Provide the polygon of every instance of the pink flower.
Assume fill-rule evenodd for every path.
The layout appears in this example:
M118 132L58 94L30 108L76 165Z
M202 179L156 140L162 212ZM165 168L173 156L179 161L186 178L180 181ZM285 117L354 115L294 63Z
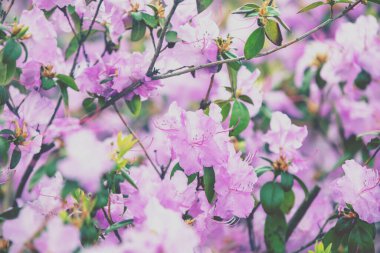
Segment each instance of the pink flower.
M138 253L175 252L192 253L199 243L199 238L193 229L182 220L181 215L171 210L164 208L157 199L152 198L149 202L144 210L147 220L139 227L125 232L123 236L124 238L123 244L124 252L129 253L129 252Z
M20 212L18 218L11 220L5 220L3 227L3 235L5 239L13 241L10 252L14 252L14 253L22 251L25 243L33 238L38 231L43 228L45 219L45 217L35 210L29 206L24 206Z
M98 140L93 132L84 129L76 132L72 133L65 138L65 145L67 153L67 157L63 160L59 162L58 167L59 170L65 178L78 181L86 190L94 192L100 187L100 179L103 174L111 169L112 165L108 151L108 149L106 145Z
M38 8L42 9L49 10L57 6L61 8L71 4L74 4L75 2L75 0L33 0L33 2Z
M79 229L72 225L65 225L61 219L57 217L53 217L49 222L47 226L47 230L35 241L35 245L37 249L41 252L70 253L81 246L80 239L80 234Z
M195 112L187 112L177 106L176 101L170 105L169 112L156 122L156 127L166 133L171 142L173 154L178 157L180 165L184 169L186 174L189 175L201 171L205 167L210 167L222 163L228 159L228 153L225 147L229 141L228 132L221 127L221 122L220 108L213 104L210 107L210 116L205 115L203 111L199 110Z
M379 186L380 178L379 171L375 169L370 169L357 163L355 160L348 160L343 164L342 168L345 174L344 176L336 180L335 185L335 191L338 203L343 207L348 203L352 205L354 209L362 220L372 223L380 221L380 206L379 202L380 194L380 190Z
M306 126L300 127L293 124L290 119L287 115L280 112L273 112L270 124L270 129L264 137L265 141L269 143L269 147L271 151L277 154L290 152L290 153L298 149L302 146L303 141L307 135L307 130Z
M216 172L216 177L215 190L217 194L217 198L215 206L215 215L228 219L234 215L238 217L248 217L254 206L254 200L252 196L254 186L258 179L253 167L250 164L250 159L244 160L241 159L241 153L237 153L236 154L231 144L230 149L230 154L227 166L227 168L221 167L216 167L215 174Z

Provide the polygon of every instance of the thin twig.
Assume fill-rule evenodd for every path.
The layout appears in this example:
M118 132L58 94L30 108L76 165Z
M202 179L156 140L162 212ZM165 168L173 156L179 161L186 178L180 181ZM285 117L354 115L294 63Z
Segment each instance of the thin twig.
M171 19L173 16L177 7L178 7L179 3L183 1L184 0L175 0L166 20L163 28L160 35L156 50L155 51L155 52L150 65L148 69L146 74L147 76L151 76L152 71L158 58L160 54L164 39L170 23Z
M12 0L9 6L8 7L7 11L5 12L3 17L2 18L1 24L2 23L3 24L6 18L14 4L15 0Z
M328 222L332 220L333 218L333 216L330 216L325 222L320 229L316 237L312 240L303 246L301 247L297 250L292 253L299 253L311 246L317 241L322 238L322 237L324 234L323 232L325 227L327 226Z
M142 149L145 155L153 167L160 177L161 177L161 174L151 158L148 153L146 149L135 132L129 127L126 121L123 116L122 116L120 112L115 104L113 104L115 111L124 125L137 141L140 146Z
M102 207L103 214L105 217L110 226L114 224L110 218L108 217L107 212L106 212L104 207ZM113 231L115 235L119 242L120 243L122 243L122 240L120 235L118 231L119 230L115 230Z
M332 22L342 17L350 11L357 5L362 2L359 0L354 3L348 6L347 8L334 18L330 18L314 28L300 36L280 46L267 51L257 55L255 58L266 56L285 48L302 40L308 37L312 34L327 26ZM200 65L198 66L191 67L185 70L171 73L169 74L153 76L152 79L156 80L163 79L188 73L196 71L201 69L206 68L217 66L225 63L229 63L238 61L245 60L245 56L240 56L240 57L229 59L222 60Z

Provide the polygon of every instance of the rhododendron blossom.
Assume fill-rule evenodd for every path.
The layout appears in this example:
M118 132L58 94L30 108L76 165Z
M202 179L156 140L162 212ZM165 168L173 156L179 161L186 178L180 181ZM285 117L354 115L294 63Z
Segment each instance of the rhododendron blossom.
M379 0L281 0L230 1L215 0L0 0L0 252L8 253L105 253L209 253L213 252L324 253L379 252L380 192L380 61Z

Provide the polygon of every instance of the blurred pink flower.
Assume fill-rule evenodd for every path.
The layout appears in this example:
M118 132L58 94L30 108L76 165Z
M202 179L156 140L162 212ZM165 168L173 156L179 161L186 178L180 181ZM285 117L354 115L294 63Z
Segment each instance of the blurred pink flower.
M78 181L85 189L91 192L95 192L99 188L101 176L112 168L112 161L106 145L98 140L97 139L94 133L89 130L85 129L72 133L65 138L65 146L67 154L66 158L58 163L58 169L65 178Z
M343 207L345 207L346 203L351 204L362 220L372 223L380 221L380 204L378 200L380 199L380 187L379 189L380 178L379 171L375 169L370 169L364 166L362 166L354 160L348 160L341 166L344 172L344 176L336 180L335 185L335 194L337 202Z

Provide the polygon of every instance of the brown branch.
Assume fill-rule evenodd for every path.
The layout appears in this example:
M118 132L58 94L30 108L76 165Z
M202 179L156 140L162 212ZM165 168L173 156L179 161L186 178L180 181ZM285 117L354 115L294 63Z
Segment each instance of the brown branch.
M345 10L344 10L338 15L336 17L330 18L314 28L300 36L280 46L259 54L255 58L266 56L285 48L302 40L308 37L312 34L316 32L325 27L334 21L344 16L363 0L359 0L354 3L347 6ZM174 72L170 70L167 72L172 72L172 73L161 75L153 76L152 79L156 80L163 79L176 76L181 75L192 72L202 69L216 66L221 65L225 63L229 63L238 61L245 60L244 55L239 57L230 59L222 60L196 66L189 67L188 69L181 71Z

